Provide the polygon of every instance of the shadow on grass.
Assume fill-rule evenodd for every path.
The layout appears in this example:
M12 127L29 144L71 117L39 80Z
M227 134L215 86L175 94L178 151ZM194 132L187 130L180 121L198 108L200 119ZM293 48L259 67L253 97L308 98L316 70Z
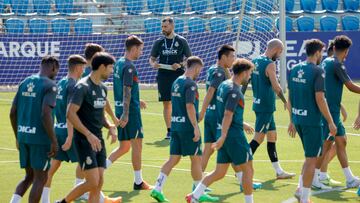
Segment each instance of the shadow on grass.
M153 142L147 142L144 144L157 147L168 147L170 142L169 140L163 139L164 140L160 140Z
M122 198L122 202L131 202L131 199L136 196L139 195L140 191L139 190L135 190L128 192L130 191L118 191L108 190L104 190L102 191L107 193L109 197L117 197L121 196Z
M280 185L274 186L275 184L273 183L278 182L282 183L281 182L283 180L274 179L270 179L272 180L268 180L264 182L262 182L262 186L261 190L276 191L280 190L282 188L288 187L290 184L283 183ZM294 186L294 192L296 188Z
M347 195L345 195L346 191L342 190L337 190L329 192L314 195L315 197L326 200L330 201L339 202L355 202L360 201L360 198L355 194L354 193L352 197L350 197Z

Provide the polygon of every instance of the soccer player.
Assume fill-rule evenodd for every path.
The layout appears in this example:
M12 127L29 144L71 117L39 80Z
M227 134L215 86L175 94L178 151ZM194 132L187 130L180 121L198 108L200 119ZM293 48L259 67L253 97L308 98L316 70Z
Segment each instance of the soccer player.
M234 74L230 79L225 81L218 87L216 109L218 121L217 122L217 141L211 146L218 151L216 169L206 176L191 194L187 195L186 199L188 203L198 202L202 202L201 197L204 193L206 188L210 186L212 183L221 179L226 175L229 165L232 164L239 180L243 185L245 196L245 203L253 203L252 188L253 169L252 164L252 155L251 150L244 133L243 124L244 126L243 117L245 100L243 95L241 92L241 85L247 84L249 80L254 67L253 63L245 59L236 59L232 66L232 69ZM238 172L243 171L243 176Z
M92 57L93 57L95 53L100 52L101 52L105 51L103 47L101 45L94 43L87 43L85 46L84 55L86 59L87 63L87 65L84 70L82 76L82 77L86 77L86 76L90 75L92 69L91 66Z
M275 172L277 179L288 179L294 177L296 173L289 173L283 170L279 163L276 148L276 142L277 138L276 125L274 119L274 112L276 109L275 100L276 102L275 94L281 99L286 107L287 103L283 91L277 79L276 72L276 66L275 62L281 55L284 45L279 39L273 39L267 42L267 48L264 54L259 56L251 61L255 64L255 69L252 74L251 79L253 94L253 104L252 108L256 115L255 130L255 137L251 140L250 145L253 155L259 146L264 140L265 136L267 139L267 152Z
M346 132L340 118L340 112L343 89L344 85L352 92L360 94L360 87L353 82L351 80L346 71L346 68L344 62L348 54L350 46L352 45L351 39L344 35L334 37L334 56L324 60L322 64L326 74L325 77L325 86L327 90L325 96L328 103L331 114L337 127L337 133L335 137L335 142L337 155L344 174L346 178L346 187L349 188L358 187L360 184L360 179L354 176L349 166L346 150ZM334 137L329 136L329 130L326 126L327 124L324 118L324 137L325 141L324 146L324 155L326 155L334 141ZM318 183L318 173L322 162L323 156L318 161L315 173L314 183Z
M80 80L75 87L75 90L67 111L67 117L75 129L74 132L74 143L79 163L85 175L85 182L79 184L69 192L65 198L57 202L68 203L74 200L86 192L89 192L89 197L88 202L95 203L99 203L100 193L103 183L103 173L106 166L106 151L101 129L105 127L109 129L109 134L116 140L116 127L106 119L104 110L106 103L107 91L106 86L101 82L107 79L113 71L113 65L115 61L113 57L107 53L103 52L99 52L94 55L91 65L92 67L92 71L89 76Z
M236 57L235 50L232 46L228 45L222 45L218 51L217 56L218 60L216 64L210 67L207 71L206 86L207 92L205 97L203 103L199 118L199 123L205 116L204 125L204 144L205 142L204 151L202 157L202 171L204 172L207 166L210 156L215 152L211 147L212 143L216 142L217 117L216 114L216 92L219 85L225 80L231 77L229 69L233 63Z
M198 57L192 56L187 59L185 74L176 79L172 87L171 93L172 97L171 101L172 103L171 131L170 148L170 156L168 160L162 167L154 188L151 192L150 196L159 202L166 202L168 201L163 194L162 191L163 186L173 167L177 165L181 158L181 156L190 156L191 164L191 173L195 186L202 180L201 161L201 134L199 129L197 115L198 117L198 89L195 80L199 75L203 67L203 61ZM217 201L217 198L213 198L206 194L202 196L202 200L207 201Z
M141 165L143 129L140 109L146 108L146 104L144 101L140 100L139 83L137 70L133 62L141 56L144 44L142 40L133 34L125 40L125 56L120 58L116 63L113 77L114 85L115 112L120 121L120 125L118 128L118 135L119 145L110 155L106 161L108 167L115 161L132 149L132 161L134 172L134 181L133 190L149 190L153 188L143 180L142 176Z
M301 203L309 202L309 199L311 191L311 184L313 179L316 161L321 154L323 141L322 136L322 123L321 114L326 119L330 130L330 136L335 136L337 129L328 108L324 93L325 89L325 71L318 66L321 62L323 53L324 43L317 39L312 39L305 42L305 48L307 57L306 61L295 65L290 72L288 84L289 92L289 98L288 105L291 110L290 117L290 122L288 130L290 135L294 138L297 131L302 142L303 148L305 152L305 160L300 177L298 187L294 196L299 199Z
M86 61L82 56L78 55L72 55L67 59L68 65L68 75L60 80L57 85L58 85L58 93L56 97L56 101L55 114L56 118L55 131L58 142L58 146L59 150L56 156L51 161L51 166L48 172L48 178L42 193L42 203L50 203L50 190L52 179L54 175L59 168L62 161L70 162L77 162L77 159L73 142L73 128L71 123L67 122L66 115L67 106L70 100L73 93L76 82L81 77ZM80 166L77 164L76 174L80 174L81 170Z
M171 90L173 82L181 75L184 73L184 67L183 63L187 57L191 56L192 54L186 39L173 31L175 26L173 17L165 17L162 21L162 32L164 36L156 40L153 45L151 52L151 56L149 60L150 65L154 68L158 69L157 80L159 101L163 103L163 114L165 122L167 129L166 139L170 139L171 117ZM156 61L159 56L159 62Z
M20 167L25 169L26 174L23 180L18 184L10 202L13 203L20 203L23 196L30 186L32 186L28 202L34 203L40 201L42 191L47 179L47 172L50 166L50 158L55 156L58 149L57 139L54 130L52 111L56 104L56 99L57 89L54 81L59 69L59 62L57 58L50 56L46 56L42 59L39 73L28 77L24 80L20 84L17 92L12 104L10 112L10 120L15 136L16 142L16 146L19 152L20 158Z

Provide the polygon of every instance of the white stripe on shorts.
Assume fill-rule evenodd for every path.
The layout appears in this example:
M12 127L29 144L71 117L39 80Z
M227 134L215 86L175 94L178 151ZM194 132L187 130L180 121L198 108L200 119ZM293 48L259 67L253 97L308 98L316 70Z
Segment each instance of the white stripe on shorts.
M318 152L317 157L320 157L321 151L322 148L320 147Z
M135 140L137 138L139 134L139 130L138 129L136 133Z
M49 161L47 160L43 169L43 171L46 171Z

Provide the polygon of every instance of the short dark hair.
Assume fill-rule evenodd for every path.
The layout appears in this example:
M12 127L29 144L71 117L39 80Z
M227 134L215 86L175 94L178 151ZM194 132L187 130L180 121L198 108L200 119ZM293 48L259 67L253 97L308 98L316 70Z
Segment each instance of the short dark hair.
M75 66L80 65L86 65L87 63L85 58L79 55L70 55L67 60L68 66L70 71L72 71Z
M139 37L135 35L132 35L128 37L125 41L125 47L128 52L133 46L139 46L145 43L139 38Z
M333 55L334 42L335 41L331 40L328 45L327 52L327 54L328 56Z
M218 53L218 60L220 60L223 55L229 56L227 55L230 54L230 52L234 52L236 50L230 45L223 45L219 48Z
M325 45L321 40L317 39L309 39L311 40L306 40L305 43L305 48L307 56L312 56L317 52L322 50L325 46Z
M115 62L115 60L113 56L106 52L98 52L93 56L91 66L92 66L92 70L94 71L98 70L101 65L103 64L105 66L116 63Z
M201 58L197 56L189 56L191 57L187 58L186 62L186 66L187 68L191 68L195 65L198 64L202 66L203 66L203 62Z
M339 51L343 51L349 48L352 44L352 40L348 37L344 35L339 35L334 38L334 45L335 49Z
M101 45L94 43L87 43L85 46L84 54L86 59L87 60L91 60L95 53L99 52L103 52L104 50L104 49Z
M162 18L162 23L167 22L171 23L169 24L174 24L174 20L173 17L168 17L170 16L166 17L163 19Z
M48 55L42 58L41 65L42 68L54 68L54 66L57 70L60 66L59 59L57 57Z
M241 74L241 73L254 68L254 64L250 61L244 58L240 58L242 59L236 59L232 65L232 68L234 75L238 75Z

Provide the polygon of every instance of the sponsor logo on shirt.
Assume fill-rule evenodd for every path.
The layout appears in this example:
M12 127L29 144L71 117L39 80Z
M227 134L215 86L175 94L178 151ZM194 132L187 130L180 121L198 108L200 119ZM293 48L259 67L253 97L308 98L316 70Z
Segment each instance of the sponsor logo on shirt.
M219 123L217 123L217 130L221 130L222 129L222 125Z
M102 88L102 96L105 97L106 97L106 94L104 90Z
M32 82L28 84L27 85L27 90L26 92L22 92L22 96L29 97L36 97L36 93L34 92L33 91L35 87L35 86Z
M123 107L123 102L121 101L115 101L115 106L118 107Z
M106 104L106 100L105 100L102 98L97 98L94 102L94 108L104 108L104 107Z
M303 116L307 116L307 110L301 109L292 108L292 112L294 115Z
M304 72L301 68L297 73L297 77L293 77L292 80L293 82L302 83L306 84L306 79L303 79Z
M214 103L213 105L209 105L207 109L212 110L216 110L216 105Z
M223 99L219 96L216 97L217 101L218 101L222 103L223 103Z
M67 128L67 124L65 123L56 123L55 126L55 128L66 129Z
M253 97L253 103L256 104L260 104L261 103L261 99L259 98L257 98Z
M162 55L167 56L174 55L178 55L178 50L162 50Z
M18 132L23 133L32 134L36 134L36 127L32 127L19 125L18 128Z
M178 123L185 123L185 117L183 116L172 116L171 118L171 122Z

